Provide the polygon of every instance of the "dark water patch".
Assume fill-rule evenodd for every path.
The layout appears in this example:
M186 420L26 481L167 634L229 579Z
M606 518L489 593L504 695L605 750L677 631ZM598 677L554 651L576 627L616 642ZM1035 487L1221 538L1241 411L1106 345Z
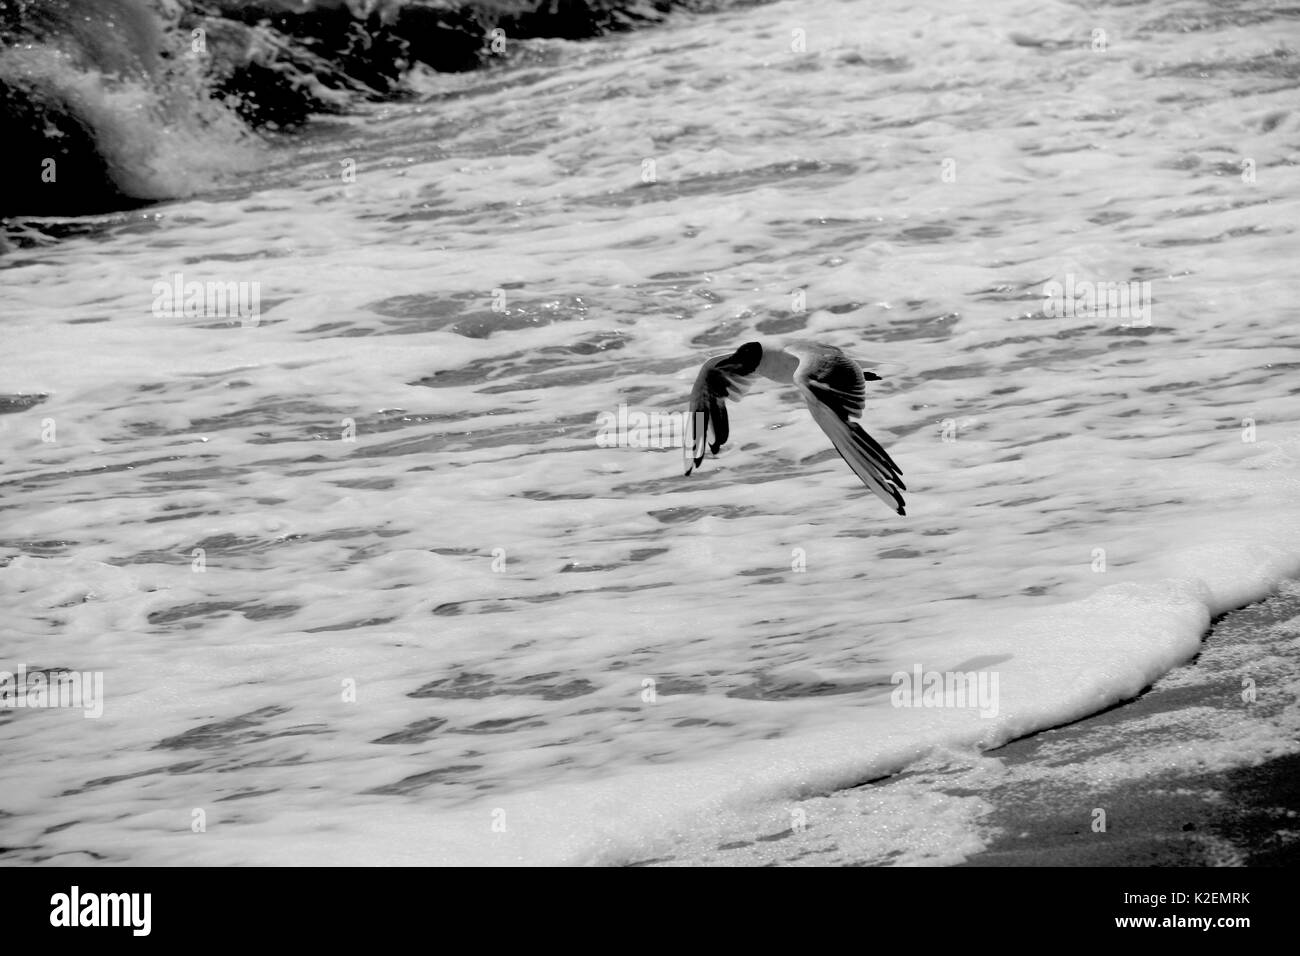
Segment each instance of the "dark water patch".
M699 695L708 693L708 686L704 682L683 677L670 677L656 680L655 691L657 695Z
M1051 497L1030 495L1018 498L1005 498L991 499L1003 507L1025 507L1055 500ZM1056 435L1020 443L1015 447L1023 447L1030 444L1035 444L1047 441L1057 440L1072 436L1066 435ZM1048 512L1053 509L1043 509Z
M883 325L876 324L871 327L870 336L872 341L888 342L909 341L925 339L942 340L950 338L961 315L957 312L945 312L937 314L924 316L891 322Z
M467 226L473 227L486 220L514 225L518 225L536 214L533 208L505 202L488 202L465 208L451 206L451 200L427 200L416 204L406 211L381 217L375 215L363 216L364 219L382 218L387 223L398 224L446 219L458 219Z
M231 555L261 553L293 538L269 538L261 536L241 536L229 533L224 533L203 538L193 546L202 549L206 555Z
M582 440L583 444L566 450L582 450L593 445L598 429L594 411L588 415L577 415L549 421L522 422L477 430L469 433L444 433L421 435L379 445L368 446L355 452L353 458L393 457L437 451L518 447L531 448L516 457L555 453L556 449L543 449L536 447L555 439L574 437ZM544 501L546 492L526 492L520 497L537 497ZM577 499L591 496L556 494L557 498Z
M1089 217L1087 221L1097 225L1107 226L1116 224L1133 218L1135 214L1119 211L1104 211Z
M0 271L31 266L48 266L57 264L52 260L39 257L17 260L2 256L9 248L6 243L17 249L43 248L53 241L72 238L105 239L115 234L150 233L159 231L162 227L160 220L147 211L104 215L81 215L76 218L61 219L15 216L8 219L0 218Z
M131 564L158 563L169 564L190 562L194 549L203 549L205 561L214 557L244 557L263 554L283 545L304 542L344 541L375 536L382 538L398 536L407 532L391 529L359 528L341 528L314 534L282 534L271 536L240 536L228 533L209 536L175 550L155 550L140 552L133 556L109 559L111 564ZM206 512L193 515L180 514L175 517L192 517Z
M1013 655L984 655L962 661L962 662L952 666L949 670L963 672L983 670L1012 659Z
M927 225L910 227L900 230L894 239L901 243L931 243L951 237L956 234L954 229L946 226L933 224Z
M681 524L707 517L730 519L757 515L762 513L756 508L740 505L729 505L713 508L691 507L677 507L647 512L649 516L665 524Z
M527 375L505 384L491 386L478 390L480 394L491 395L511 392L558 388L622 379L626 374L624 370L613 364L589 364L577 365L570 362L557 362L552 365L552 371Z
M850 313L864 307L864 304L856 301L851 301L843 303L838 303L826 306L826 311L836 315L841 315Z
M1245 4L1233 4L1217 3L1212 1L1207 3L1187 4L1148 20L1139 27L1140 33L1151 32L1163 32L1180 34L1222 29L1226 27L1246 27L1264 24L1275 24L1281 30L1283 23L1300 19L1300 7L1283 4L1253 6Z
M1169 391L1199 391L1208 384L1212 384L1215 380L1210 378L1209 382L1205 381L1175 382L1158 384L1145 387L1141 391L1152 393L1159 393ZM1236 401L1231 404L1240 404Z
M1244 199L1229 201L1225 200L1198 204L1188 207L1178 207L1165 214L1165 218L1188 218L1219 213L1269 204L1269 200L1265 199L1250 200ZM1219 171L1234 174L1240 173L1241 169L1240 165L1236 163L1224 163Z
M1002 447L1008 450L1023 448L1047 442L1067 439L1075 436L1073 432L1059 432L1050 434L1035 436L1021 441L1008 443ZM1020 502L1013 503L1033 503L1050 499L1038 498L1024 499Z
M389 476L378 476L373 478L363 479L348 479L332 481L329 483L339 488L381 490L389 490L397 486L397 479Z
M225 330L235 328L248 328L259 327L268 328L282 324L284 320L268 318L265 314L265 306L254 323L239 315L234 315L211 322L195 324L192 328L204 330Z
M552 701L569 699L594 693L598 688L589 681L579 678L562 681L556 680L564 676L557 672L535 675L504 681L491 674L470 672L461 672L453 678L441 678L425 684L406 695L413 698L478 699L501 695L514 696L530 696Z
M425 684L406 696L416 698L477 699L481 699L495 694L496 678L492 674L471 672L461 672L453 678L443 678Z
M78 788L63 791L57 796L76 796L92 790L131 780L135 780L144 777L165 774L186 774L195 772L206 766L203 760L193 760L137 771L131 773L95 778L84 783Z
M290 618L300 610L302 606L289 604L279 605L257 604L250 604L241 606L242 613L250 621Z
M1237 178L1241 175L1245 168L1242 160L1236 158L1204 163L1204 170L1218 176ZM1260 164L1262 168L1269 169L1277 166L1292 165L1284 161L1280 162ZM1197 190L1197 195L1210 191L1206 189ZM1262 202L1267 203L1267 199Z
M864 124L864 128L871 130L902 130L929 123L952 123L954 118L952 113L935 113L931 114L915 113L912 114ZM968 88L975 84L952 81L940 81L923 88L931 92Z
M1145 245L1155 248L1167 248L1217 244L1222 242L1226 239L1232 239L1250 236L1259 236L1272 235L1274 230L1266 229L1251 225L1228 230L1213 236L1193 237L1176 237L1146 241Z
M619 400L626 403L630 408L634 406L649 406L655 404L657 400L664 392L664 387L660 385L650 385L646 386L633 386L621 387L617 389Z
M555 345L543 347L537 350L537 354L548 355L589 355L622 349L626 346L628 339L621 331L602 331L587 336L567 345Z
M245 799L273 795L279 791L272 789L254 789L250 788L240 790L222 797L216 798L215 802L230 802Z
M1284 47L1279 47L1268 53L1249 58L1186 62L1152 69L1148 75L1166 77L1201 79L1219 78L1225 74L1271 78L1292 81L1300 80L1300 60L1295 51Z
M432 784L457 782L457 778L482 769L482 765L453 765L408 776L394 783L380 786L362 792L367 795L410 795Z
M1096 335L1108 337L1143 338L1158 335L1169 335L1176 338L1179 330L1172 327L1163 327L1154 325L1136 326L1119 325L1098 330Z
M611 381L623 381L631 375L661 376L673 374L681 370L681 360L643 360L612 362L575 363L571 358L560 358L547 354L552 347L531 353L515 353L493 360L477 360L459 368L442 371L407 384L438 388L480 384L507 378L508 383L478 389L478 394L491 394ZM620 333L597 333L569 346L554 347L554 351L570 355L588 355L587 349L602 353L623 348L628 339ZM590 420L594 426L595 409Z
M0 395L0 414L9 414L24 411L44 402L49 398L48 393L33 393L31 394L10 394Z
M1024 334L968 345L965 350L973 351L1003 348L1010 346L1022 346L1034 343L1045 343L1053 341L1067 341L1086 337L1094 332L1094 323L1090 320L1081 320L1065 328L1033 334ZM1054 321L1040 315L1029 317L1032 321L1044 323L1044 327L1050 327L1045 324Z
M759 334L772 335L786 334L804 330L807 326L809 318L808 313L774 313L771 317L761 320L755 324L755 329Z
M518 687L510 692L540 697L546 700L565 700L594 693L598 688L586 679L573 679L556 684L555 679L562 676L556 673L526 677L517 682Z
M913 64L907 57L871 56L865 56L855 50L839 55L838 62L845 65L865 67L878 72L889 73L900 73L909 71L914 68Z
M847 537L858 538L881 537L904 533L911 534L915 533L912 528L904 527L871 526L858 527L835 532L834 537ZM870 497L869 491L866 496Z
M445 718L431 717L415 721L399 731L385 735L370 742L384 745L421 743L433 737L447 722Z
M618 569L625 566L623 563L605 564L585 564L581 562L568 562L560 568L559 573L579 573L600 572Z
M832 176L848 180L858 169L851 164L806 160L800 160L747 169L703 174L678 180L661 180L650 183L639 183L621 191L586 197L575 197L570 201L575 204L586 204L606 208L619 208L651 203L670 202L685 198L733 195L772 185L811 180L821 176Z
M531 370L550 368L565 364L563 359L539 359L527 356L522 352L501 357L486 359L478 359L458 368L437 371L407 384L435 388L483 384L522 371L522 362L526 359Z
M757 578L754 584L764 585L782 583L786 583L786 575L792 572L788 569L773 569L769 567L748 569L737 572L737 577L746 578Z
M502 407L480 411L464 410L434 413L408 413L403 409L381 409L376 417L355 418L358 434L374 434L403 429L407 427L460 422L485 417L514 414L514 409Z
M305 401L296 398L282 397L262 399L241 409L215 416L193 420L190 425L181 432L185 434L222 431L229 429L271 425L287 425L307 419L337 421L334 411L317 403Z
M304 629L304 633L320 633L352 630L367 627L385 625L397 619L396 617L370 617L372 618L359 619L340 624L319 626Z
M728 691L725 696L733 698L763 700L791 700L859 693L870 689L890 686L888 680L843 682L822 681L814 683L777 678L761 673L753 682Z
M58 539L35 540L23 539L0 539L0 548L12 549L28 555L39 557L53 557L65 554L71 549L81 545L81 541Z
M221 514L217 511L190 511L174 510L173 513L157 516L145 519L143 523L163 523L178 520L187 520L200 517L206 517ZM147 563L132 558L129 563ZM160 552L148 552L152 555ZM109 563L117 563L115 560Z
M695 336L690 340L690 344L695 346L716 347L736 344L740 339L748 334L749 322L743 317L732 317L712 326L706 331Z
M712 304L720 304L726 300L721 294L706 286L695 286L685 290L693 297L701 299Z
M349 457L360 459L387 458L421 454L436 451L445 451L450 446L458 442L470 442L469 436L464 434L451 434L439 432L432 434L419 434L385 442L354 446ZM290 477L315 475L319 473L317 469L306 469L289 473Z
M24 490L32 490L64 480L92 475L100 475L132 470L161 462L180 461L181 456L164 456L154 458L142 459L111 465L103 465L81 470L52 472L0 482L0 487L16 486Z
M448 731L450 733L475 735L480 734L495 734L546 726L546 720L536 719L540 715L528 715L523 717L485 720L469 726Z
M1031 36L1019 31L1011 31L1006 38L1013 44L1019 47L1038 50L1053 53L1071 50L1084 50L1090 48L1090 39L1081 36L1058 39Z
M982 363L973 363L967 366L948 366L928 371L925 375L925 379L932 381L938 380L943 381L985 377L988 372L988 366Z
M635 563L644 561L648 559L668 552L671 549L658 547L635 549L629 554L629 561Z
M587 316L587 304L579 297L570 297L565 300L522 300L503 287L500 308L483 308L482 303L492 301L492 294L463 293L446 296L436 293L398 296L374 303L368 307L379 315L399 320L385 324L386 330L375 334L413 334L436 330L445 330L470 338L487 338L495 332L545 326L557 321L580 320Z
M1049 277L1025 283L994 285L970 294L981 302L1017 302L1025 300L1033 300L1041 302L1043 298L1043 288L1052 277Z
M180 605L164 611L156 611L149 614L147 619L151 624L164 625L191 618L217 616L237 609L241 606L239 602L198 602L186 605Z
M156 625L166 625L189 621L181 626L187 629L194 629L202 626L201 622L191 619L220 616L236 611L241 612L249 621L289 618L302 608L296 605L264 605L253 603L229 602L196 602L150 613L147 617L148 623Z
M1101 148L1097 144L1087 143L1079 145L1032 146L1026 145L1021 148L1021 152L1028 156L1040 158L1066 154L1070 154L1087 151L1095 151Z
M368 327L361 327L350 321L327 322L305 330L301 333L306 337L315 338L338 337L365 337L375 334L375 329ZM331 333L338 333L332 337Z
M277 731L262 730L266 722L290 712L288 707L268 706L236 717L199 726L174 736L165 738L151 749L226 749L266 740L294 736L323 734L329 731L323 724L300 725Z

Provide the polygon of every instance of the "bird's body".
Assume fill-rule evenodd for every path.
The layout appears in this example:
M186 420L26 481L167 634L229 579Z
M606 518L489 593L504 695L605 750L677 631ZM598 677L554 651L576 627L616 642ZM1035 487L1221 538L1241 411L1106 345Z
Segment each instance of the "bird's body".
M880 378L864 371L838 348L814 343L791 343L782 348L750 341L731 354L710 359L701 368L691 393L688 435L684 448L687 476L702 463L707 448L716 454L729 436L729 420L724 400L738 401L750 387L755 374L799 389L814 419L865 486L903 516L905 511L903 474L886 451L856 423L865 408L865 381Z

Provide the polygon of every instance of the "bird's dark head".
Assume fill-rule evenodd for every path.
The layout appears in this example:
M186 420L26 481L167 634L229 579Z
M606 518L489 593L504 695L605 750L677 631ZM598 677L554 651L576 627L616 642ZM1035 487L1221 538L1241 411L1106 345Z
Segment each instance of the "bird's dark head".
M763 350L760 342L750 342L743 345L733 354L732 359L737 364L739 373L743 375L752 374L758 367L763 357Z

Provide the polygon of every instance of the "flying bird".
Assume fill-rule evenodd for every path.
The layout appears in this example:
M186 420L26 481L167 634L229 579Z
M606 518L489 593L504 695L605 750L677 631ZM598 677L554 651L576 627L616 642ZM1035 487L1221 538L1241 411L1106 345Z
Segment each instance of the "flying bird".
M726 400L737 401L750 389L755 374L785 384L793 384L801 393L815 421L829 437L837 451L867 487L900 515L905 515L905 502L900 492L906 490L901 471L883 447L857 424L865 405L865 382L879 380L879 376L863 370L839 348L813 343L798 343L779 348L750 341L729 355L714 357L703 363L692 389L685 440L683 445L687 477L704 461L706 447L716 455L730 435Z

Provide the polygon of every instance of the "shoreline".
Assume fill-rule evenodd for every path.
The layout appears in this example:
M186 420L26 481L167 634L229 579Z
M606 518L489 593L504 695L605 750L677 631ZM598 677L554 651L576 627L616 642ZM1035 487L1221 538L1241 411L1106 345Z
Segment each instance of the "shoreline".
M1197 658L1170 673L1138 697L1071 724L1024 737L983 755L1001 761L1011 777L981 794L994 808L980 819L980 826L1000 833L958 866L1288 866L1300 863L1300 748L1295 739L1296 700L1292 691L1300 665L1295 653L1300 641L1300 589L1292 582L1264 601L1226 614L1213 624ZM1123 773L1154 757L1157 766L1148 774ZM1105 810L1105 832L1094 832L1095 810ZM1244 701L1246 679L1254 681L1255 702ZM1232 765L1234 756L1248 756L1249 763ZM1292 752L1282 752L1289 731Z
M662 856L632 861L631 866L1064 866L1148 867L1291 866L1300 864L1300 600L1300 582L1287 581L1265 600L1225 614L1213 622L1196 657L1166 674L1138 696L1071 723L1035 732L989 751L935 751L895 774L791 803L804 809L807 826L802 832L787 826L720 844L704 836ZM1253 681L1254 702L1243 701L1243 677Z

